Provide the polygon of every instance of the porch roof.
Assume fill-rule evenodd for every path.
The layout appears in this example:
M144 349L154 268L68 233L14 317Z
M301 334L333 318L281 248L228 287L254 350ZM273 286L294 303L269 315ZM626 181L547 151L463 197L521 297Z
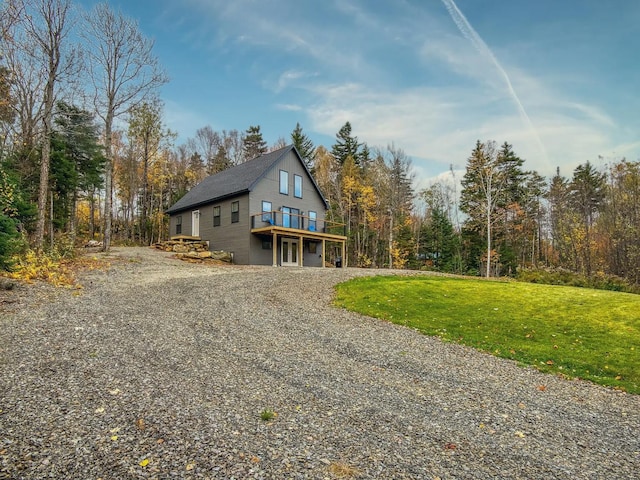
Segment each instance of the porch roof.
M251 233L259 235L267 235L271 236L275 234L279 236L287 236L306 239L331 241L340 242L346 242L347 236L308 230L292 228L273 225L267 225L267 226L251 229Z

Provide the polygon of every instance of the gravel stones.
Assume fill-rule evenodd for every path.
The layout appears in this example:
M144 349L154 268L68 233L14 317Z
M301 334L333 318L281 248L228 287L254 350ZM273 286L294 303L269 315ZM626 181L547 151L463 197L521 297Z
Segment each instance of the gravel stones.
M372 270L192 265L152 249L126 248L111 252L112 269L84 273L82 294L40 285L21 290L17 301L0 306L0 478L199 478L203 479L362 478L432 479L637 478L640 468L640 397L577 381L567 381L461 346L445 343L402 327L330 307L333 284L354 276L390 273ZM267 408L277 414L266 422L260 416Z

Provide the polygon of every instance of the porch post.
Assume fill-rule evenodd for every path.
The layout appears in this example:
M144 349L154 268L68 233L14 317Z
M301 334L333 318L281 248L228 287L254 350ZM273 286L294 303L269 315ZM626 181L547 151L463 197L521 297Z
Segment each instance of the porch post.
M273 267L277 267L277 233L273 231L272 238L272 249Z
M299 238L298 247L298 251L299 263L302 268L304 266L303 257L304 252L303 243L303 236L300 236Z
M347 259L346 258L346 242L344 241L342 241L342 268L344 268L347 266L346 263Z
M325 240L323 237L322 242L321 259L322 263L321 267L324 268L325 268Z

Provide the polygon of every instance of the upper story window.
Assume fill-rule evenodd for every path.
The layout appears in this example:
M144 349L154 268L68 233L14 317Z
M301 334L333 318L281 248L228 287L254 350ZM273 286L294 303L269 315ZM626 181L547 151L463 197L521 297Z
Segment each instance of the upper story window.
M296 175L294 175L294 196L298 198L302 198L302 176Z
M239 201L236 201L231 203L231 222L234 223L238 223L239 221Z
M213 209L213 227L220 226L221 222L221 207L219 206L214 206Z
M273 221L272 214L272 203L268 201L262 201L262 221L267 222Z
M316 231L317 229L317 213L314 211L309 211L308 214L309 221L308 230L311 231Z
M279 188L279 192L282 194L288 195L288 181L289 175L288 177L288 172L283 170L280 170Z

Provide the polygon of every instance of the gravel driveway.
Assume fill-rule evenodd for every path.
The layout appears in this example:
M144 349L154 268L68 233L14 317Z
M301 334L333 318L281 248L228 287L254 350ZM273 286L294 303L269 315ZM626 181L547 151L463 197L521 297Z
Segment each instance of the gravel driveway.
M141 478L292 479L302 478L461 479L640 479L640 398L582 382L559 379L461 346L445 343L401 327L330 307L333 284L356 275L372 275L374 270L258 267L213 267L184 263L152 249L112 249L112 269L84 273L81 293L41 286L25 288L16 293L20 301L0 307L0 478L113 479ZM270 421L260 418L264 411L276 412Z

